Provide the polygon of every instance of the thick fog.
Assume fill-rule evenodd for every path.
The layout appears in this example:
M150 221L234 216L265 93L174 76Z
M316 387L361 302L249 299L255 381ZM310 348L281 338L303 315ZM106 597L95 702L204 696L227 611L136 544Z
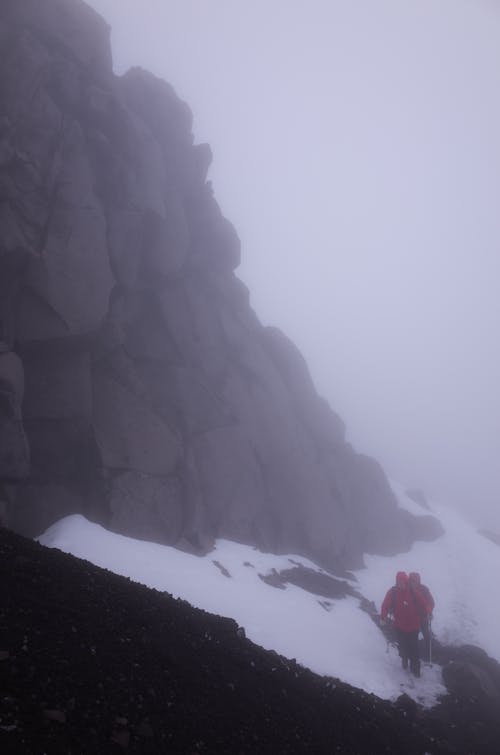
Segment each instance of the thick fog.
M110 21L116 73L139 64L170 82L193 111L196 142L210 142L215 157L210 176L222 211L234 223L242 242L243 261L238 274L250 288L252 304L263 323L278 325L295 341L307 359L316 387L344 419L354 447L378 458L391 477L441 499L461 505L479 524L500 529L500 368L498 326L500 317L500 4L495 0L159 0L89 0Z

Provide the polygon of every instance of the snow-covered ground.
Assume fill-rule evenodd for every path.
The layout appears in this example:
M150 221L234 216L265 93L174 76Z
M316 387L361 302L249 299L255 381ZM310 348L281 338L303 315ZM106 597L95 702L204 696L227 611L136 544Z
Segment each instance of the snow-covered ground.
M432 503L432 511L427 512L406 496L399 485L391 483L401 506L418 515L432 512L441 522L446 533L433 543L417 542L408 553L389 558L374 556L365 556L366 568L357 572L360 591L379 605L381 585L394 583L396 569L420 572L422 581L430 588L436 602L433 623L433 631L439 639L448 644L474 644L480 646L490 655L500 661L500 602L495 592L494 581L500 573L500 547L480 534L457 513L442 505Z
M292 567L291 560L318 570L316 565L299 555L279 556L262 553L251 547L223 540L217 542L215 550L203 557L193 556L170 547L136 540L112 533L78 515L60 520L38 539L45 545L57 548L159 590L168 592L210 612L234 618L253 642L296 660L319 674L334 676L386 699L395 699L404 690L422 704L431 706L444 691L440 666L423 667L422 676L410 684L410 677L401 669L396 650L387 646L383 636L353 597L329 601L330 611L320 605L320 598L292 584L280 590L267 584L258 576ZM431 588L437 602L433 627L438 637L449 642L474 642L500 660L500 607L491 607L491 580L500 568L500 548L474 532L471 527L450 511L440 508L437 512L447 533L434 543L417 543L408 554L388 558L367 556L367 568L357 572L360 592L379 606L398 569L421 571L423 582ZM423 510L397 490L401 504L421 514Z

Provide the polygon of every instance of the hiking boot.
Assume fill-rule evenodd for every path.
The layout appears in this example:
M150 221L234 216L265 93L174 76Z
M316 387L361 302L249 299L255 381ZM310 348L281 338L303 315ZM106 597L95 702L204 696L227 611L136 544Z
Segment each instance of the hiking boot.
M402 668L406 670L408 667L408 658L404 657L402 659Z

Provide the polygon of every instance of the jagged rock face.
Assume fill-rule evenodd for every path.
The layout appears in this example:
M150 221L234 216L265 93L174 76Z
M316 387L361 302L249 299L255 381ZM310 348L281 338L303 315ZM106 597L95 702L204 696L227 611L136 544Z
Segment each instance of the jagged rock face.
M431 518L417 520L398 510L382 470L374 461L356 454L344 441L344 424L316 394L305 362L294 346L276 329L262 327L250 307L247 290L233 273L240 260L240 243L232 225L222 215L205 177L212 156L207 145L193 145L190 111L167 84L136 68L121 78L113 77L107 27L81 0L3 0L0 10L0 313L5 347L0 359L0 475L5 484L0 497L9 526L34 536L63 514L79 511L120 532L197 549L207 548L216 536L231 537L276 551L300 551L329 566L359 564L363 552L395 552L408 548L414 538L437 535Z

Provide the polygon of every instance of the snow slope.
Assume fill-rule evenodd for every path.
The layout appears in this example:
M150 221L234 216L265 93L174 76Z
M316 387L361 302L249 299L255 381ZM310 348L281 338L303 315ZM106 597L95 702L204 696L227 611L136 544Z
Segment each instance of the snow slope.
M396 651L387 647L383 636L365 613L359 609L358 600L351 597L329 601L332 609L326 610L320 605L318 597L292 584L280 590L263 582L259 576L291 566L290 559L312 568L318 567L300 556L277 556L262 553L251 547L222 540L218 541L215 550L201 558L177 550L171 547L135 540L111 533L75 514L55 524L40 538L40 542L49 547L55 547L149 586L187 600L193 605L218 614L233 617L245 630L251 640L268 649L274 649L321 674L334 676L386 699L396 699L404 690L424 705L431 706L445 690L441 682L439 667L425 668L423 677L410 688L408 675L402 671Z
M440 666L423 667L422 678L413 682L401 668L396 649L387 646L381 633L353 597L329 601L326 608L320 604L321 598L291 584L281 590L264 582L259 576L290 568L294 562L322 572L315 564L298 555L280 556L263 553L251 547L223 540L217 541L215 550L201 558L169 547L119 536L75 514L53 525L39 540L46 546L55 547L149 586L187 600L193 605L214 613L234 618L253 642L296 660L319 674L334 676L386 699L395 699L404 691L426 706L432 706L444 691ZM416 543L408 553L394 557L366 556L366 567L356 573L358 590L379 607L398 570L419 571L437 600L432 630L445 643L472 643L480 646L500 661L500 603L491 601L491 580L500 570L500 547L481 536L455 513L443 507L436 507L433 512L442 522L446 533L433 543ZM421 515L423 510L407 497L398 485L392 484L401 506Z
M361 592L379 606L383 596L382 586L393 584L397 570L420 571L422 582L430 588L436 602L432 628L438 639L447 644L476 644L500 662L500 603L494 591L494 581L500 572L500 547L480 534L457 513L442 505L433 504L431 513L441 521L446 533L435 542L416 542L409 552L395 557L365 556L366 568L356 573ZM406 496L399 485L391 483L401 506L416 514L428 513Z

